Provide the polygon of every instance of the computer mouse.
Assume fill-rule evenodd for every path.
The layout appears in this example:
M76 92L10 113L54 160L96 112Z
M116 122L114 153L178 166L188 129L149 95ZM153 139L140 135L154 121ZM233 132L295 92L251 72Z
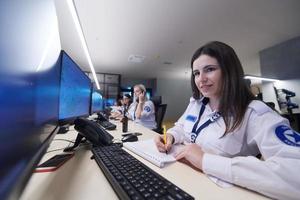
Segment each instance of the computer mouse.
M122 138L122 142L133 142L138 141L138 137L135 135L132 134L128 135Z

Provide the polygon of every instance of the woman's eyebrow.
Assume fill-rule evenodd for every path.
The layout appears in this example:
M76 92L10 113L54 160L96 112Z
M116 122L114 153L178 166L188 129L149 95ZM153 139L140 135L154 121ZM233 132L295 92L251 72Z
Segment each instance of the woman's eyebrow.
M214 64L210 64L205 66L202 68L204 69L211 67L215 67L218 66Z
M217 67L219 65L206 65L201 69L206 69L212 67Z

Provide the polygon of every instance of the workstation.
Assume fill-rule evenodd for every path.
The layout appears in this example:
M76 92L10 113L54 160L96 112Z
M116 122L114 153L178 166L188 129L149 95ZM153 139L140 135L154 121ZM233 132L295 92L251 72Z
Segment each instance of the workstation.
M288 0L283 3L275 0L239 2L234 0L219 0L190 1L190 2L171 1L142 1L123 2L114 1L46 0L41 2L37 0L19 1L19 0L3 1L0 4L0 141L1 160L0 185L0 199L297 199L299 191L296 170L299 168L299 157L297 153L300 150L299 67L298 50L300 48L300 1ZM201 46L216 44L226 48L232 47L240 60L243 73L229 77L234 82L242 74L241 88L244 86L243 80L248 80L251 100L265 102L257 107L264 107L248 119L256 118L255 125L242 126L248 135L243 138L239 136L225 136L228 127L225 119L225 129L217 109L209 103L203 115L212 119L200 134L202 123L202 107L206 105L205 98L212 98L203 94L213 88L208 84L203 86L194 85L197 77L204 70L200 59L201 53L191 62L192 53ZM195 163L178 158L160 167L125 147L126 145L151 140L157 142L157 137L166 147L169 143L166 140L170 137L171 145L186 144L181 138L187 139L201 146L206 156L202 155L200 169L198 161ZM111 164L103 164L99 152L115 147L119 155L111 156L112 159L125 153L128 159L132 159L138 170L142 162L147 174L158 173L152 175L163 182L149 186L143 182L138 187L132 183L121 186L126 183L117 179L114 170L102 166ZM153 125L138 121L137 109L142 104L142 110L151 113ZM220 61L204 66L214 73L221 67ZM228 167L229 162L236 167L247 166L238 172ZM201 99L201 104L194 106L195 98ZM136 195L130 187L142 190ZM267 120L259 117L272 113ZM225 143L215 143L212 141L224 139ZM179 126L184 136L178 137ZM133 106L125 106L126 98ZM167 185L166 192L157 193ZM195 97L195 87L201 98ZM223 136L218 128L224 128ZM209 131L217 135L207 136ZM146 185L150 192L141 188ZM213 110L213 116L206 113ZM158 154L159 147L154 143ZM248 136L247 145L243 145ZM112 116L113 111L119 115ZM273 109L265 108L265 104ZM261 135L253 135L255 131ZM124 134L132 134L126 138ZM210 163L211 169L205 163ZM173 156L170 152L166 156Z
M24 200L47 199L89 199L119 199L103 173L95 161L91 159L92 154L89 145L83 145L74 152L75 155L55 172L47 173L34 173L20 199ZM268 199L268 198L252 191L236 186L227 188L223 188L210 181L207 176L193 169L185 164L178 162L169 164L162 168L157 167L148 161L127 150L132 155L147 166L185 191L196 199L218 199L222 198L235 199ZM74 141L76 137L77 133L72 127L68 133L69 134L57 135L54 139L47 151L62 149L69 145L67 141L62 141L61 139ZM153 138L156 133L131 121L128 125L128 133L139 132L143 134L137 137L140 141ZM116 130L109 131L116 141L121 140L122 136L122 124L117 121L113 121L117 126ZM48 159L52 156L61 153L62 150L48 153L43 157L42 162ZM197 184L190 183L197 177Z

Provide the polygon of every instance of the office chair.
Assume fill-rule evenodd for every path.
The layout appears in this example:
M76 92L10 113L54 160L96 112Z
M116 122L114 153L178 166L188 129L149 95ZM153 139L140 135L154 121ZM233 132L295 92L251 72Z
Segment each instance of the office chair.
M275 110L275 103L273 102L265 102L265 104L274 110Z
M153 102L153 103L155 107L155 112L157 112L158 107L162 102L162 97L160 96L154 96L149 99Z
M162 124L164 117L167 107L167 104L161 104L157 106L157 112L156 110L155 115L157 126L157 128L156 129L152 129L156 132L160 134L164 133L163 132Z

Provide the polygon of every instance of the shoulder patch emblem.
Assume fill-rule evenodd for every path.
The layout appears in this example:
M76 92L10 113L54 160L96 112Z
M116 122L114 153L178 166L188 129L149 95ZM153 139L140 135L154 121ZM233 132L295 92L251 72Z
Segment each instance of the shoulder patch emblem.
M144 109L146 112L150 112L151 110L152 109L148 106L145 106Z
M297 132L293 130L289 127L285 125L280 125L275 129L275 133L278 138L283 142L288 145L299 147L300 147L300 133Z

